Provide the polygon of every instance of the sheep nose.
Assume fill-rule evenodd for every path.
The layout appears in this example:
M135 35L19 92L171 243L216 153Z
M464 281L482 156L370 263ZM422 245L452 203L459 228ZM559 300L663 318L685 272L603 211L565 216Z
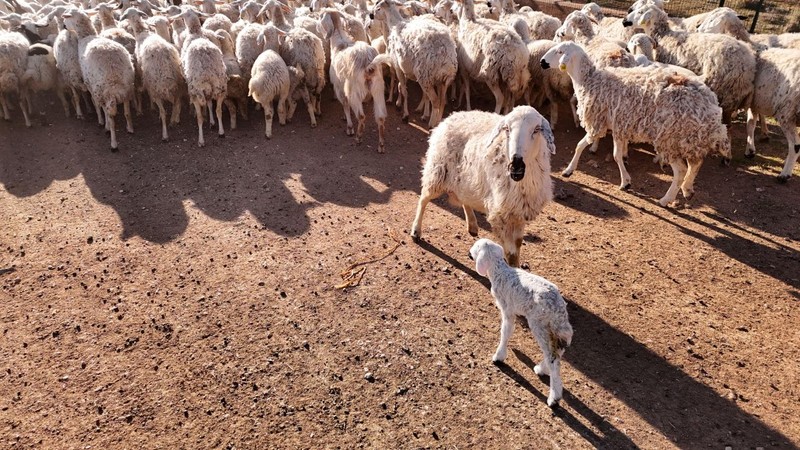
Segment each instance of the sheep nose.
M375 18L374 13L370 13L369 16L370 20L374 20Z
M549 63L544 59L541 59L540 64L543 69L549 69L550 67Z
M468 255L469 259L474 261L474 259L471 253L468 253Z
M633 25L633 22L627 19L624 19L622 23L624 27L629 27Z
M520 181L524 178L526 166L521 156L516 155L512 157L512 161L509 165L509 172L510 178L514 181Z

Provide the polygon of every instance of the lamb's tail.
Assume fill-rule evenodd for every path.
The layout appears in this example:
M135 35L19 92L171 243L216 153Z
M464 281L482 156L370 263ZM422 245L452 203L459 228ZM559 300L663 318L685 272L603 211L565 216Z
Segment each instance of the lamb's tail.
M392 64L391 57L386 54L378 54L366 68L365 71L367 76L370 77L377 71L379 71L381 64L384 64L391 68Z
M554 355L558 354L558 355L562 354L565 349L570 346L573 334L572 326L566 321L551 324L549 332L550 336L550 344Z

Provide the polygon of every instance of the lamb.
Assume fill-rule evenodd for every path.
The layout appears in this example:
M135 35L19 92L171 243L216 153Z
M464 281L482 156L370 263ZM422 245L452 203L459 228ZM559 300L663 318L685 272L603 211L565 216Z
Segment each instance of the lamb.
M669 17L668 21L671 29L678 31L696 32L698 27L713 10L712 11L701 13L685 18L673 17ZM665 4L670 0L637 0L628 8L628 13L630 13L648 6L653 6L665 11Z
M98 123L102 125L104 114L106 129L111 133L111 151L116 151L118 147L114 121L118 105L122 102L128 133L134 133L130 112L130 102L133 98L135 73L131 56L122 45L110 39L98 36L85 12L73 9L63 15L65 27L75 32L79 40L79 56L81 71L86 84L94 102L98 117Z
M638 23L657 44L656 54L659 62L678 65L686 68L699 75L716 95L723 112L723 120L726 125L730 124L732 115L738 110L747 107L752 97L756 63L754 51L746 44L726 35L702 33L691 33L669 30L666 13L657 7L648 6L643 9L636 10L628 15L626 24Z
M647 35L643 33L638 33L633 35L628 43L628 50L634 57L638 66L655 68L663 70L667 70L689 78L697 78L697 74L685 68L676 65L654 62L655 56L655 42Z
M701 33L717 33L726 34L746 43L751 43L750 35L745 26L741 18L737 15L735 11L726 7L721 7L711 11L698 26L697 31Z
M491 293L501 314L500 342L492 359L494 363L501 363L506 359L508 342L514 332L516 316L524 316L527 320L528 325L543 354L542 362L534 367L534 372L538 375L548 375L550 379L550 390L547 400L547 406L555 407L563 395L563 387L560 374L562 357L566 348L572 343L573 329L569 321L566 303L557 286L544 278L517 268L510 267L503 259L503 248L491 240L480 239L471 247L468 257L475 261L477 272L491 281Z
M80 104L81 94L85 93L88 89L83 79L83 75L81 71L78 50L78 38L76 33L66 29L62 29L57 36L54 42L53 49L53 53L56 60L56 66L70 91L77 118L83 121L84 117Z
M163 101L169 101L172 106L170 125L175 125L180 122L181 100L187 89L181 66L180 56L175 46L170 43L158 34L151 33L144 22L146 16L144 12L134 8L130 8L121 16L129 21L137 41L136 53L142 75L142 84L152 102L157 105L162 125L162 142L168 142L167 119Z
M392 0L381 0L374 7L374 19L385 22L384 32L387 40L387 51L392 58L399 82L399 92L403 99L403 120L408 122L408 92L405 80L414 80L420 84L424 97L433 104L428 124L432 129L441 121L447 98L447 90L456 77L458 65L456 46L447 27L433 20L419 17L411 20L403 20L399 10L402 5Z
M314 34L302 28L293 28L287 32L280 46L280 55L289 67L298 66L304 74L303 81L305 87L308 91L309 98L306 106L309 112L311 126L316 128L316 115L321 113L321 95L326 83L325 70L326 59L322 40ZM290 104L294 105L294 98Z
M590 18L581 11L574 11L565 18L561 28L556 33L557 41L571 40L583 45L589 55L599 67L632 67L636 65L634 58L625 51L626 43L609 39L596 35Z
M329 42L331 51L330 80L337 98L343 107L347 123L347 135L355 134L357 143L361 142L365 126L365 117L362 103L372 98L375 120L378 126L378 153L385 153L385 144L384 140L386 112L383 81L381 77L381 64L391 64L389 55L379 55L377 50L364 42L352 40L343 29L342 20L338 11L331 9L324 9L321 14L319 28ZM355 114L358 121L358 128L354 131L351 115L351 111Z
M747 149L745 155L750 158L755 156L755 148L754 133L756 121L755 115L774 117L778 121L787 141L788 147L787 157L782 171L778 177L779 182L785 182L791 177L796 162L800 153L800 141L797 136L797 122L800 117L800 50L774 48L764 50L759 53L757 72L753 100L748 111L747 132Z
M268 139L272 137L273 104L276 97L278 101L278 117L280 125L285 125L287 118L287 108L289 97L302 81L304 74L301 69L294 67L288 67L282 58L275 51L267 50L257 58L253 67L252 76L249 82L249 95L263 107L265 118L265 135ZM311 113L313 118L313 110Z
M495 113L510 112L517 98L523 94L530 79L530 74L527 68L529 59L527 48L518 34L504 25L484 19L476 18L473 0L459 0L461 6L459 28L459 37L465 57L459 57L459 63L463 63L465 71L469 76L463 79L467 100L467 108L470 109L469 78L486 83L495 97Z
M659 202L664 207L675 201L679 187L688 201L694 194L693 183L704 158L715 151L730 159L730 142L726 128L722 123L722 112L712 91L700 81L665 71L646 68L597 68L582 48L576 44L567 42L557 45L544 56L541 63L544 68L556 67L567 72L572 79L578 101L578 113L587 135L579 142L571 165L576 164L582 150L594 141L604 136L609 130L613 132L614 156L621 174L621 189L628 189L631 180L622 160L628 142L652 143L662 158L673 167L673 184Z
M275 51L279 51L279 37L277 28L273 24L264 25L257 23L250 23L237 35L235 47L235 52L242 74L245 79L249 80L253 64L259 55L267 49Z
M636 33L635 29L624 26L622 18L610 17L605 17L600 6L593 2L585 4L580 10L589 17L598 27L597 31L598 35L602 36L611 40L623 41L627 42Z
M445 193L449 194L452 201L462 205L470 235L477 236L478 226L474 211L486 213L494 233L499 237L509 265L519 266L519 255L526 224L534 219L552 199L553 191L550 175L550 155L555 152L555 142L549 123L531 106L517 106L506 116L480 111L460 112L452 114L435 128L430 137L426 160L422 173L420 198L410 234L416 242L421 238L423 213L429 202Z
M0 103L5 121L11 120L7 95L17 95L27 128L31 126L26 107L27 95L23 81L23 77L27 67L29 42L21 33L0 31Z
M27 100L28 113L32 114L31 101L34 92L50 91L54 91L61 101L66 117L69 117L70 111L70 106L65 95L65 84L63 79L58 71L55 58L53 54L53 49L45 44L38 43L30 46L27 52L28 56L26 70L22 77L22 84L27 95L26 102Z
M247 97L248 95L248 82L242 75L241 69L236 58L233 39L229 33L223 29L216 30L217 43L221 50L223 55L223 60L226 68L227 82L227 87L225 103L229 111L231 124L230 129L236 129L237 124L236 122L237 112L241 114L244 119L248 119Z
M205 144L203 133L203 115L205 106L211 107L211 102L216 101L216 113L218 125L218 135L224 138L224 129L222 121L222 106L227 94L227 78L225 65L222 52L219 47L201 35L200 24L197 14L192 9L187 9L181 15L189 31L181 57L183 72L187 83L190 102L194 105L198 127L198 146L202 148Z

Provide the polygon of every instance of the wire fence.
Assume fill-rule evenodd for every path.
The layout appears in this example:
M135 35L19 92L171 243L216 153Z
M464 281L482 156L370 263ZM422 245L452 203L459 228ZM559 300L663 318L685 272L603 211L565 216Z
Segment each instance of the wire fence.
M724 6L735 10L743 19L750 33L777 34L788 32L800 32L800 0L672 0L665 4L665 8L669 15L679 17L687 17L692 15L710 11L717 7ZM531 6L546 13L563 18L572 11L581 8L587 1L531 0L518 0L519 4ZM625 15L633 0L593 0L602 7L607 15L621 17Z

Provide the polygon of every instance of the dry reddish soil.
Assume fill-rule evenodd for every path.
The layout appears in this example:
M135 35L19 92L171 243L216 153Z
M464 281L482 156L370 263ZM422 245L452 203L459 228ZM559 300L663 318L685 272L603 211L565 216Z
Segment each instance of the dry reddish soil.
M428 209L422 244L414 244L407 235L416 205L427 133L417 126L403 124L392 106L388 123L387 155L377 154L375 127L371 122L363 145L345 135L341 110L328 93L319 127L311 130L301 111L269 141L263 137L263 115L255 111L223 140L208 132L206 148L198 149L193 119L186 114L167 145L160 143L160 126L153 112L135 120L136 135L120 134L120 152L110 153L107 137L92 120L65 119L53 103L29 130L17 119L0 125L0 444L5 448L594 448L798 448L800 437L800 178L783 185L774 182L785 154L783 137L776 133L754 161L743 159L743 123L736 124L735 159L729 168L710 158L699 175L695 199L676 209L660 208L655 201L666 191L670 177L653 164L648 150L632 150L629 164L635 186L628 193L617 190L618 174L606 141L596 155L588 154L569 181L560 176L581 133L565 119L559 126L553 166L557 198L528 228L521 261L562 288L575 332L563 369L565 399L555 412L546 406L547 383L532 372L540 353L528 331L517 326L506 365L490 363L499 335L499 316L484 279L477 274L466 253L473 242L459 211L442 198ZM352 263L381 258L395 246L395 236L403 242L392 255L366 265L360 285L339 290L340 273ZM483 219L481 236L492 235Z

